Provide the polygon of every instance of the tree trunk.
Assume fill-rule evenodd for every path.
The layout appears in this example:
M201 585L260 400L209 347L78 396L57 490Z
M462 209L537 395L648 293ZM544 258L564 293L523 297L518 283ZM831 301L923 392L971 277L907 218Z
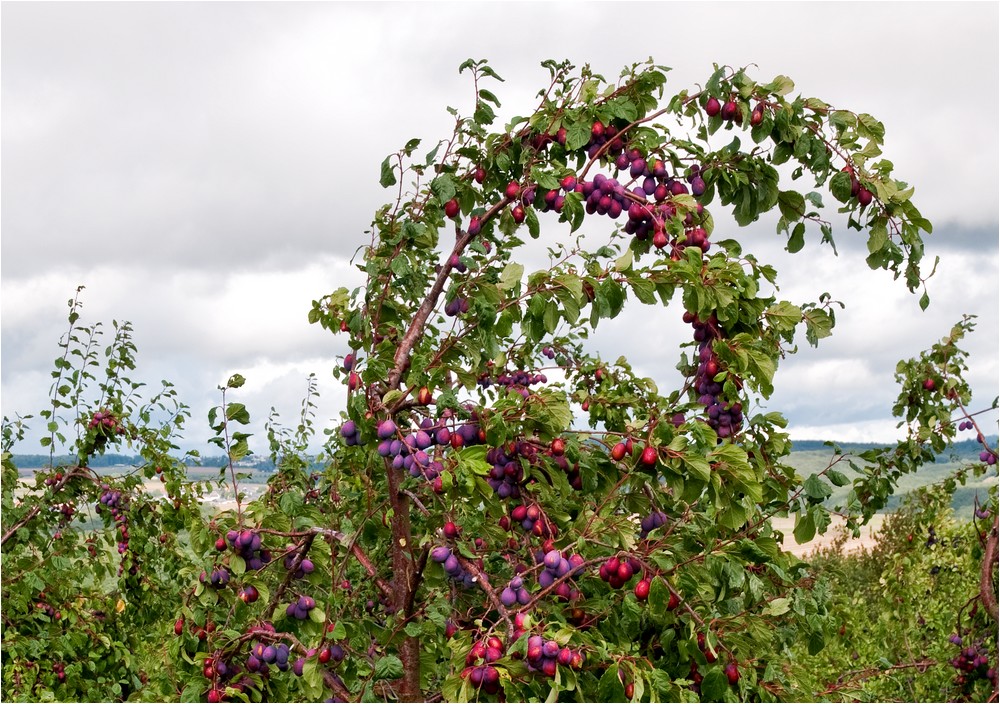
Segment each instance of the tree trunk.
M386 462L390 501L393 511L391 523L392 541L391 545L393 602L394 611L409 616L408 609L412 592L416 587L409 513L409 501L400 488L401 477L399 472L395 470ZM400 701L412 702L424 700L420 687L420 645L416 638L405 636L399 650L399 656L403 666L403 675L399 683L398 695Z

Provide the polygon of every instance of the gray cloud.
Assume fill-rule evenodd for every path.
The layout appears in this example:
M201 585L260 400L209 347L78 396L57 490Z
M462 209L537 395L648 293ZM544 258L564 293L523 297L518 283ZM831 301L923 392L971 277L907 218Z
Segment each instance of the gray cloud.
M929 344L966 311L980 313L981 330L970 344L977 361L971 376L984 398L996 388L998 128L998 98L998 7L987 3L922 3L905 5L905 30L855 52L844 44L862 25L900 26L903 6L895 2L854 5L838 3L162 3L16 3L5 5L2 32L2 282L3 413L40 407L34 399L48 387L47 367L65 325L65 301L79 282L87 285L85 313L90 320L131 319L150 378L171 378L196 410L191 441L196 442L216 387L233 371L248 373L248 399L279 399L294 414L306 373L313 370L328 385L329 369L345 343L304 322L310 301L340 285L358 285L358 273L347 265L377 207L393 195L377 186L380 161L415 136L429 149L454 126L445 106L470 111L471 79L456 70L463 59L486 57L507 81L493 87L503 103L498 123L531 110L547 74L539 61L566 58L614 78L622 66L648 56L674 67L667 91L677 91L707 79L714 63L755 64L762 81L782 72L797 80L797 91L879 117L887 126L886 152L900 176L917 187L916 202L936 227L927 252L942 255L940 271L930 282L932 309L922 316L900 282L859 265L865 242L837 225L838 259L814 242L790 259L768 220L734 234L781 272L781 296L801 303L827 290L848 305L835 338L788 360L770 404L809 428L861 418L882 425L895 361ZM626 353L642 371L670 385L684 326L668 310L652 323L641 307L602 327L593 341L607 359ZM627 29L638 26L662 29L662 49L629 40ZM324 385L324 413L330 417L343 405L342 389ZM542 265L540 246L530 256ZM740 32L712 31L723 24Z

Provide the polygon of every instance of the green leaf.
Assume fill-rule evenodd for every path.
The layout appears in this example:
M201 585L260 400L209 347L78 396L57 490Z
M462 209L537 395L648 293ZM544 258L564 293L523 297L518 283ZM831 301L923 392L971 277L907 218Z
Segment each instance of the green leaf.
M226 419L245 425L250 422L250 416L244 404L238 403L232 403L227 405L226 410Z
M849 201L851 197L852 184L851 175L843 171L839 171L831 178L829 186L832 194L838 201L845 203Z
M450 174L442 174L433 179L430 185L432 191L441 203L445 203L455 197L457 192L454 180Z
M778 75L769 83L761 88L778 96L784 96L791 92L794 88L794 83L791 78L783 75Z
M803 311L803 317L807 326L807 339L814 347L818 342L818 340L830 336L832 333L833 322L828 313L821 309L811 309Z
M873 224L869 234L868 244L867 242L869 252L873 254L882 250L888 242L888 235L886 223L884 218L880 217Z
M763 615L774 616L779 616L788 612L791 607L791 599L784 597L771 600L763 610Z
M401 390L395 389L387 392L382 400L383 405L390 408L396 403L403 398L405 394Z
M615 667L607 667L598 684L597 697L596 701L607 702L620 702L625 701L625 694L623 685L618 675L618 669Z
M805 229L806 229L804 223L798 222L795 226L786 246L786 250L790 253L796 253L802 250L805 243L804 239Z
M797 514L793 533L797 543L801 544L809 542L815 537L816 531L814 516L810 510L805 512Z
M538 238L540 234L540 227L536 211L532 208L526 208L526 223L528 226L529 235L534 239Z
M783 331L793 330L802 318L802 310L797 306L787 301L781 301L771 306L766 310L765 315L772 325L777 329Z
M713 702L720 702L725 701L725 695L729 686L728 679L719 667L713 667L708 673L704 675L700 688L702 701Z
M826 476L835 486L840 487L847 485L850 481L848 477L840 472L832 469L827 471Z
M711 468L708 460L701 456L690 454L686 454L683 459L685 467L694 475L703 482L709 482L711 475Z
M779 191L778 202L779 208L783 216L790 221L796 221L801 219L805 213L805 200L803 195L796 191Z
M517 262L509 262L500 275L500 280L498 286L501 290L513 289L520 284L524 271L524 266Z
M806 480L804 484L804 490L809 498L817 502L821 502L831 495L832 491L829 486L824 483L817 474L813 473Z
M591 140L591 125L585 121L579 121L572 124L567 127L566 144L567 151L575 151L585 146Z
M320 670L320 664L316 658L307 658L303 666L303 675L302 679L306 685L306 691L307 697L311 700L316 700L322 695L323 687L322 673Z
M670 595L669 588L664 580L658 577L651 580L648 598L648 608L657 616L661 616L667 613Z
M403 676L403 665L400 659L396 655L388 654L382 657L375 663L374 674L375 679L397 679Z
M397 183L393 168L390 161L393 155L390 155L385 158L381 165L380 185L384 188L387 188Z
M347 636L346 629L342 622L338 621L335 625L333 631L328 633L327 637L331 640L334 641L344 640Z

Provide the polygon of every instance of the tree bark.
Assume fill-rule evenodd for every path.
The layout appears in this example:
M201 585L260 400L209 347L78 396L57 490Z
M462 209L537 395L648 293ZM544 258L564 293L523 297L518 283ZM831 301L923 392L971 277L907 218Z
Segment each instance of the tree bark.
M392 575L391 583L393 594L392 602L396 612L411 616L406 612L411 601L412 592L416 587L411 545L412 541L409 512L410 505L408 497L401 491L401 473L394 469L386 462L386 467L389 489L389 497L393 512L391 523L392 543L391 547ZM399 701L424 701L420 687L420 645L416 638L405 636L399 650L399 656L403 666L403 676L399 684Z
M997 596L993 587L993 579L995 572L995 565L998 560L998 524L1000 516L995 516L994 525L988 537L980 577L980 597L987 612L995 622L999 621Z

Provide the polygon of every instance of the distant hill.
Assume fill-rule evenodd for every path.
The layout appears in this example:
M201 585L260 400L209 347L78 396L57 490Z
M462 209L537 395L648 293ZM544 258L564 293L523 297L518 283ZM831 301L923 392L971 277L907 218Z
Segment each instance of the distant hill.
M76 457L72 455L57 455L50 460L50 455L30 454L15 454L11 457L18 468L42 468L52 466L61 466L70 465L76 462ZM141 456L116 454L107 454L91 457L90 466L95 469L125 466L138 466L144 464L145 460ZM263 471L273 471L275 467L273 462L268 458L251 456L239 461L238 466ZM225 465L229 462L225 456L204 456L196 459L192 458L187 461L188 465L215 468Z
M887 510L895 509L908 491L943 480L965 462L977 460L982 446L972 439L955 443L944 453L938 455L934 464L923 467L919 472L902 477L896 495L890 498ZM893 443L838 443L834 441L805 440L793 442L788 462L803 477L823 471L834 457L832 443L844 453L855 454L881 447L889 447ZM976 500L984 501L991 487L998 483L995 471L958 487L954 495L953 508L959 517L969 515ZM118 454L107 454L92 458L91 467L98 470L142 465L144 461L141 457ZM260 474L251 481L266 482L266 475L274 471L276 467L269 457L250 456L240 461L237 467ZM50 455L15 454L12 459L23 475L33 469L50 466ZM220 455L200 457L188 464L214 470L227 464L226 458ZM843 501L851 487L834 488L834 493L826 503L831 506ZM69 455L57 455L52 459L55 467L74 463L76 458ZM837 467L852 480L857 476L845 463ZM998 439L996 435L987 437L988 444L996 448ZM315 464L314 469L321 469L320 464Z
M937 455L935 463L926 465L914 473L901 477L895 494L889 498L885 511L891 511L899 506L906 494L918 488L943 481L967 462L978 461L981 447L975 440L965 440L955 444L945 452ZM793 443L793 451L786 461L804 478L824 470L834 457L832 448L824 441L799 441ZM964 485L958 486L953 494L952 507L957 517L968 518L977 500L981 503L985 501L991 488L997 486L997 473L995 468L982 476L969 478ZM881 447L892 447L891 443L878 444L868 443L845 443L837 445L844 453L854 454ZM842 504L851 488L848 484L843 487L833 487L833 493L825 503L831 507ZM836 467L852 480L859 476L844 462ZM989 436L986 442L994 448L997 444L998 436Z
M859 443L813 440L792 441L793 452L826 451L831 451L830 445L835 445L845 452L855 454L877 448L891 447L894 443ZM977 458L982 448L973 438L954 443L948 450L937 457L938 462L949 461L955 457L972 457ZM994 435L986 438L988 444L993 447L997 446L998 436Z
M845 452L855 454L876 448L892 446L892 443L843 443L835 441L801 440L792 442L792 452L821 452L832 453L831 445L835 445ZM954 443L950 449L937 457L937 462L944 463L963 458L977 458L982 447L972 439ZM90 466L94 468L141 465L144 461L139 455L106 454L92 457ZM37 468L50 466L50 456L46 454L13 454L13 462L20 468ZM269 457L252 455L240 461L239 465L263 471L272 471L276 468ZM227 464L225 456L201 456L189 463L191 466L218 467ZM64 466L75 462L75 455L55 455L52 461L53 466ZM986 437L988 444L995 447L999 438L994 435Z

